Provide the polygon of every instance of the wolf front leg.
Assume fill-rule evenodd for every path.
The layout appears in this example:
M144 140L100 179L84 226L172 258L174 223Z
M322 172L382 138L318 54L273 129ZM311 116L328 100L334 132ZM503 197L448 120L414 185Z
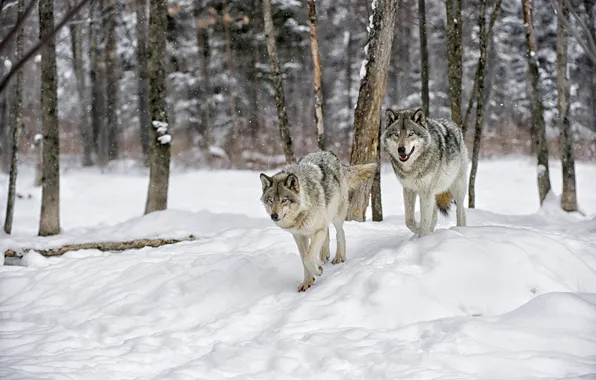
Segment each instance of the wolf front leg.
M330 240L329 229L327 226L326 232L326 236L325 241L322 248L320 252L320 259L323 264L325 264L329 261L330 255Z
M411 232L416 233L418 232L419 226L415 218L415 206L416 194L415 192L404 187L403 190L404 205L405 213L405 221L406 225Z
M429 192L425 192L420 194L420 208L421 216L420 223L418 231L418 237L422 237L429 234L431 232L431 228L433 213L433 209L435 206L435 200L433 195Z
M343 228L344 218L338 218L333 220L333 223L336 230L337 248L335 256L331 264L337 264L345 262L346 258L346 244L345 233Z
M322 272L323 268L319 261L319 256L327 235L328 226L316 231L311 237L311 241L306 254L304 258L304 264L306 269L313 275L320 276Z
M314 284L315 280L314 276L310 273L305 264L305 259L308 253L308 238L304 236L300 235L296 235L292 234L297 246L300 253L301 259L303 266L304 273L304 277L303 281L298 288L298 291L301 292L305 291L309 288Z

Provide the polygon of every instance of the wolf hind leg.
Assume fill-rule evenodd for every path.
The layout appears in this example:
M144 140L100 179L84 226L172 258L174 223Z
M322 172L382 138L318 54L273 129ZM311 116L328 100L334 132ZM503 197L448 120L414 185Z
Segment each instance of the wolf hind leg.
M325 264L329 261L330 255L330 240L329 227L327 227L326 230L326 236L325 241L322 248L320 252L320 259L323 264Z
M337 264L345 262L346 258L346 243L345 232L343 228L344 218L337 218L333 220L333 224L336 230L337 248L335 256L331 264Z
M467 182L466 173L461 170L453 185L451 189L456 205L456 222L457 226L466 226L467 223L466 218L466 213L464 204L464 200L467 192Z

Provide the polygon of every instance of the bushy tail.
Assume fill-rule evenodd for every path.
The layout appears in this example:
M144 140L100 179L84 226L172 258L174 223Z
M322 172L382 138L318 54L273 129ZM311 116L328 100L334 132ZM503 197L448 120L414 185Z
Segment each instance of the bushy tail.
M347 166L346 169L347 169L346 173L348 181L348 186L350 191L351 191L358 187L361 183L375 175L377 164L375 163L370 163L368 164Z
M436 200L436 203L439 210L444 217L448 217L449 215L450 208L453 201L453 197L451 193L451 192L448 191L443 193L438 194L435 196Z

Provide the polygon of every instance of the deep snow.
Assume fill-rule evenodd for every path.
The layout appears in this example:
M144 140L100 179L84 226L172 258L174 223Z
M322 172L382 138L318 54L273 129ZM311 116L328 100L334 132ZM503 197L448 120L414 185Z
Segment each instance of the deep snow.
M142 217L147 181L146 173L101 173L96 170L71 169L62 175L62 236L47 238L36 238L40 191L31 187L32 171L24 168L18 192L32 197L17 200L15 236L0 235L0 249L24 247L50 247L74 242L196 235L199 240L167 246L115 253L81 251L48 260L33 252L24 256L21 266L0 266L0 379L11 379L440 379L596 379L596 165L577 163L578 197L585 216L559 212L553 198L539 211L535 181L536 167L532 159L512 158L480 162L477 189L477 210L468 210L468 227L454 227L454 218L440 219L438 232L418 240L410 240L412 234L404 227L401 188L389 169L384 167L383 192L385 222L346 223L347 263L336 266L328 264L315 285L305 293L295 291L302 278L302 266L291 235L274 226L259 204L260 186L258 172L190 171L172 174L169 210ZM561 192L560 166L553 162L551 170L554 191ZM4 188L8 178L1 176L0 183Z

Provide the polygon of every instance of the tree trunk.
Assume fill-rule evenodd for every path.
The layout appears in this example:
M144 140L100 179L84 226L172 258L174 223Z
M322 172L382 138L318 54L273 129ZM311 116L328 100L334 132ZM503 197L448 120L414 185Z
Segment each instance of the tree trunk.
M586 9L588 23L587 28L592 38L596 43L596 14L595 10L596 2L595 0L584 0L584 5ZM590 89L591 93L590 100L591 98L592 120L592 125L596 127L596 62L591 61L590 82L591 84ZM596 54L596 51L593 53Z
M484 103L484 70L486 63L488 41L489 37L485 31L486 27L485 20L486 0L480 0L479 16L478 17L479 22L480 54L477 71L478 75L476 106L476 119L475 132L473 146L472 159L470 176L468 186L468 208L475 208L475 182L478 165L478 159L482 134Z
M137 22L136 26L137 46L137 60L138 80L137 84L138 98L139 126L139 133L144 163L147 167L149 164L149 144L150 122L148 96L149 90L148 86L147 39L147 0L136 0L136 16Z
M528 50L527 55L528 72L530 77L531 87L532 105L533 141L536 148L537 160L537 176L540 204L542 204L551 188L548 162L549 158L545 127L544 114L544 108L540 94L539 83L539 74L537 58L537 51L533 28L532 11L530 0L522 0L525 32Z
M201 14L200 9L195 8L195 12L197 28L197 39L199 52L202 52L201 57L201 69L202 83L205 94L205 104L203 105L202 118L203 125L202 132L204 143L204 148L208 148L213 143L212 140L211 111L211 88L209 68L210 60L209 33L209 25L206 19L201 18Z
M280 133L283 145L284 152L287 164L295 162L295 158L292 147L292 141L289 130L289 126L285 101L284 91L280 67L277 55L274 27L272 18L271 5L271 0L262 0L263 8L265 35L267 42L267 48L272 74L273 83L275 91L275 97Z
M575 166L573 150L573 138L570 120L570 86L567 74L568 45L565 24L568 20L569 10L565 1L558 0L559 10L557 17L557 32L556 43L557 59L556 63L557 69L557 105L559 117L560 141L563 181L563 188L561 200L561 206L566 211L577 211L576 181L575 176Z
M223 22L225 38L225 45L227 61L228 75L227 81L229 97L229 102L231 126L232 133L231 134L232 139L235 140L239 131L237 130L238 126L238 118L233 87L233 60L231 46L230 28L229 23L231 19L227 9L228 5L227 0L223 0ZM233 141L233 145L237 143L237 141Z
M159 210L165 210L167 206L169 179L170 153L170 142L163 136L168 136L168 119L166 111L166 95L165 80L166 76L165 57L167 13L167 0L152 0L150 8L149 35L149 87L150 111L152 126L150 136L150 175L145 214Z
M39 232L40 236L54 235L60 233L60 183L59 176L60 172L59 157L60 148L57 97L57 76L55 41L53 37L42 49L41 58L41 104L42 108L43 160L42 199ZM54 27L54 17L53 0L39 0L40 40L45 34L53 32Z
M260 42L258 38L258 31L259 25L258 20L262 19L259 13L259 0L253 0L252 16L252 20L254 20L252 40L252 46L253 50L251 55L250 70L249 68L251 85L248 89L252 102L252 107L249 113L249 128L250 136L252 140L252 144L257 144L258 133L261 132L261 126L259 110L260 108L260 85L259 70L258 66L260 62Z
M321 64L317 38L316 19L316 11L315 0L308 0L310 28L311 52L313 61L314 77L315 112L315 120L317 131L317 145L320 150L325 150L325 139L323 115L323 95L321 85Z
M23 89L24 75L22 69L17 74L11 121L12 121L12 146L7 205L5 219L4 230L7 234L11 234L14 214L15 197L16 193L17 167L18 148L21 130L22 118L22 107ZM16 61L18 62L23 57L23 27L21 27L18 32L16 40ZM24 0L18 0L18 18L23 17L25 10L25 4Z
M82 27L79 23L82 18L75 16L72 23L68 23L71 41L71 45L73 70L76 78L76 85L79 108L79 129L82 141L83 149L83 166L93 166L93 161L92 159L93 147L92 133L88 119L87 97L85 93L85 84L83 54L83 46L81 36ZM71 1L69 0L69 4L72 9Z
M36 135L33 142L34 146L35 164L35 168L34 187L42 187L43 171L43 139L42 135Z
M429 60L427 44L426 23L426 19L425 0L418 0L418 14L420 46L421 70L421 98L425 115L430 115L429 106Z
M99 12L95 11L95 4L91 4L90 9L90 20L96 20L92 22L90 32L90 49L91 55L90 62L91 102L91 114L92 134L93 148L97 156L97 164L104 167L108 159L104 148L107 144L102 144L100 137L105 129L105 89L104 82L105 78L103 64L100 58L102 57L101 40L101 26L99 22L101 11L101 7Z
M381 109L386 87L391 48L393 39L398 0L378 0L371 16L367 47L365 48L366 56L362 64L359 94L354 115L354 135L350 159L350 165L377 162L379 138L379 131L378 126L381 121ZM372 181L367 181L353 191L346 220L364 221L369 197L371 190Z
M105 63L106 85L106 122L107 120L106 132L107 136L103 137L107 142L107 154L108 160L113 160L117 158L118 154L118 92L117 58L116 49L116 18L119 8L119 3L113 0L108 0L103 12L105 14L104 25L105 50L104 55Z
M451 117L457 124L461 126L461 103L462 81L462 19L461 14L462 0L446 0L447 42L448 75L451 112Z
M383 221L382 199L381 182L381 144L377 144L377 154L376 161L377 165L375 174L372 186L371 196L372 212L372 220L378 222ZM381 135L382 125L382 121L379 121L379 125L378 130L379 136Z
M352 83L352 70L353 58L352 47L353 43L351 30L352 26L350 23L350 15L352 11L352 4L351 0L348 0L347 9L347 27L345 32L344 30L345 52L345 86L346 110L346 114L348 117L344 120L349 124L351 120L349 116L352 112L353 107L351 95ZM350 142L348 128L343 134L341 143L348 146Z

